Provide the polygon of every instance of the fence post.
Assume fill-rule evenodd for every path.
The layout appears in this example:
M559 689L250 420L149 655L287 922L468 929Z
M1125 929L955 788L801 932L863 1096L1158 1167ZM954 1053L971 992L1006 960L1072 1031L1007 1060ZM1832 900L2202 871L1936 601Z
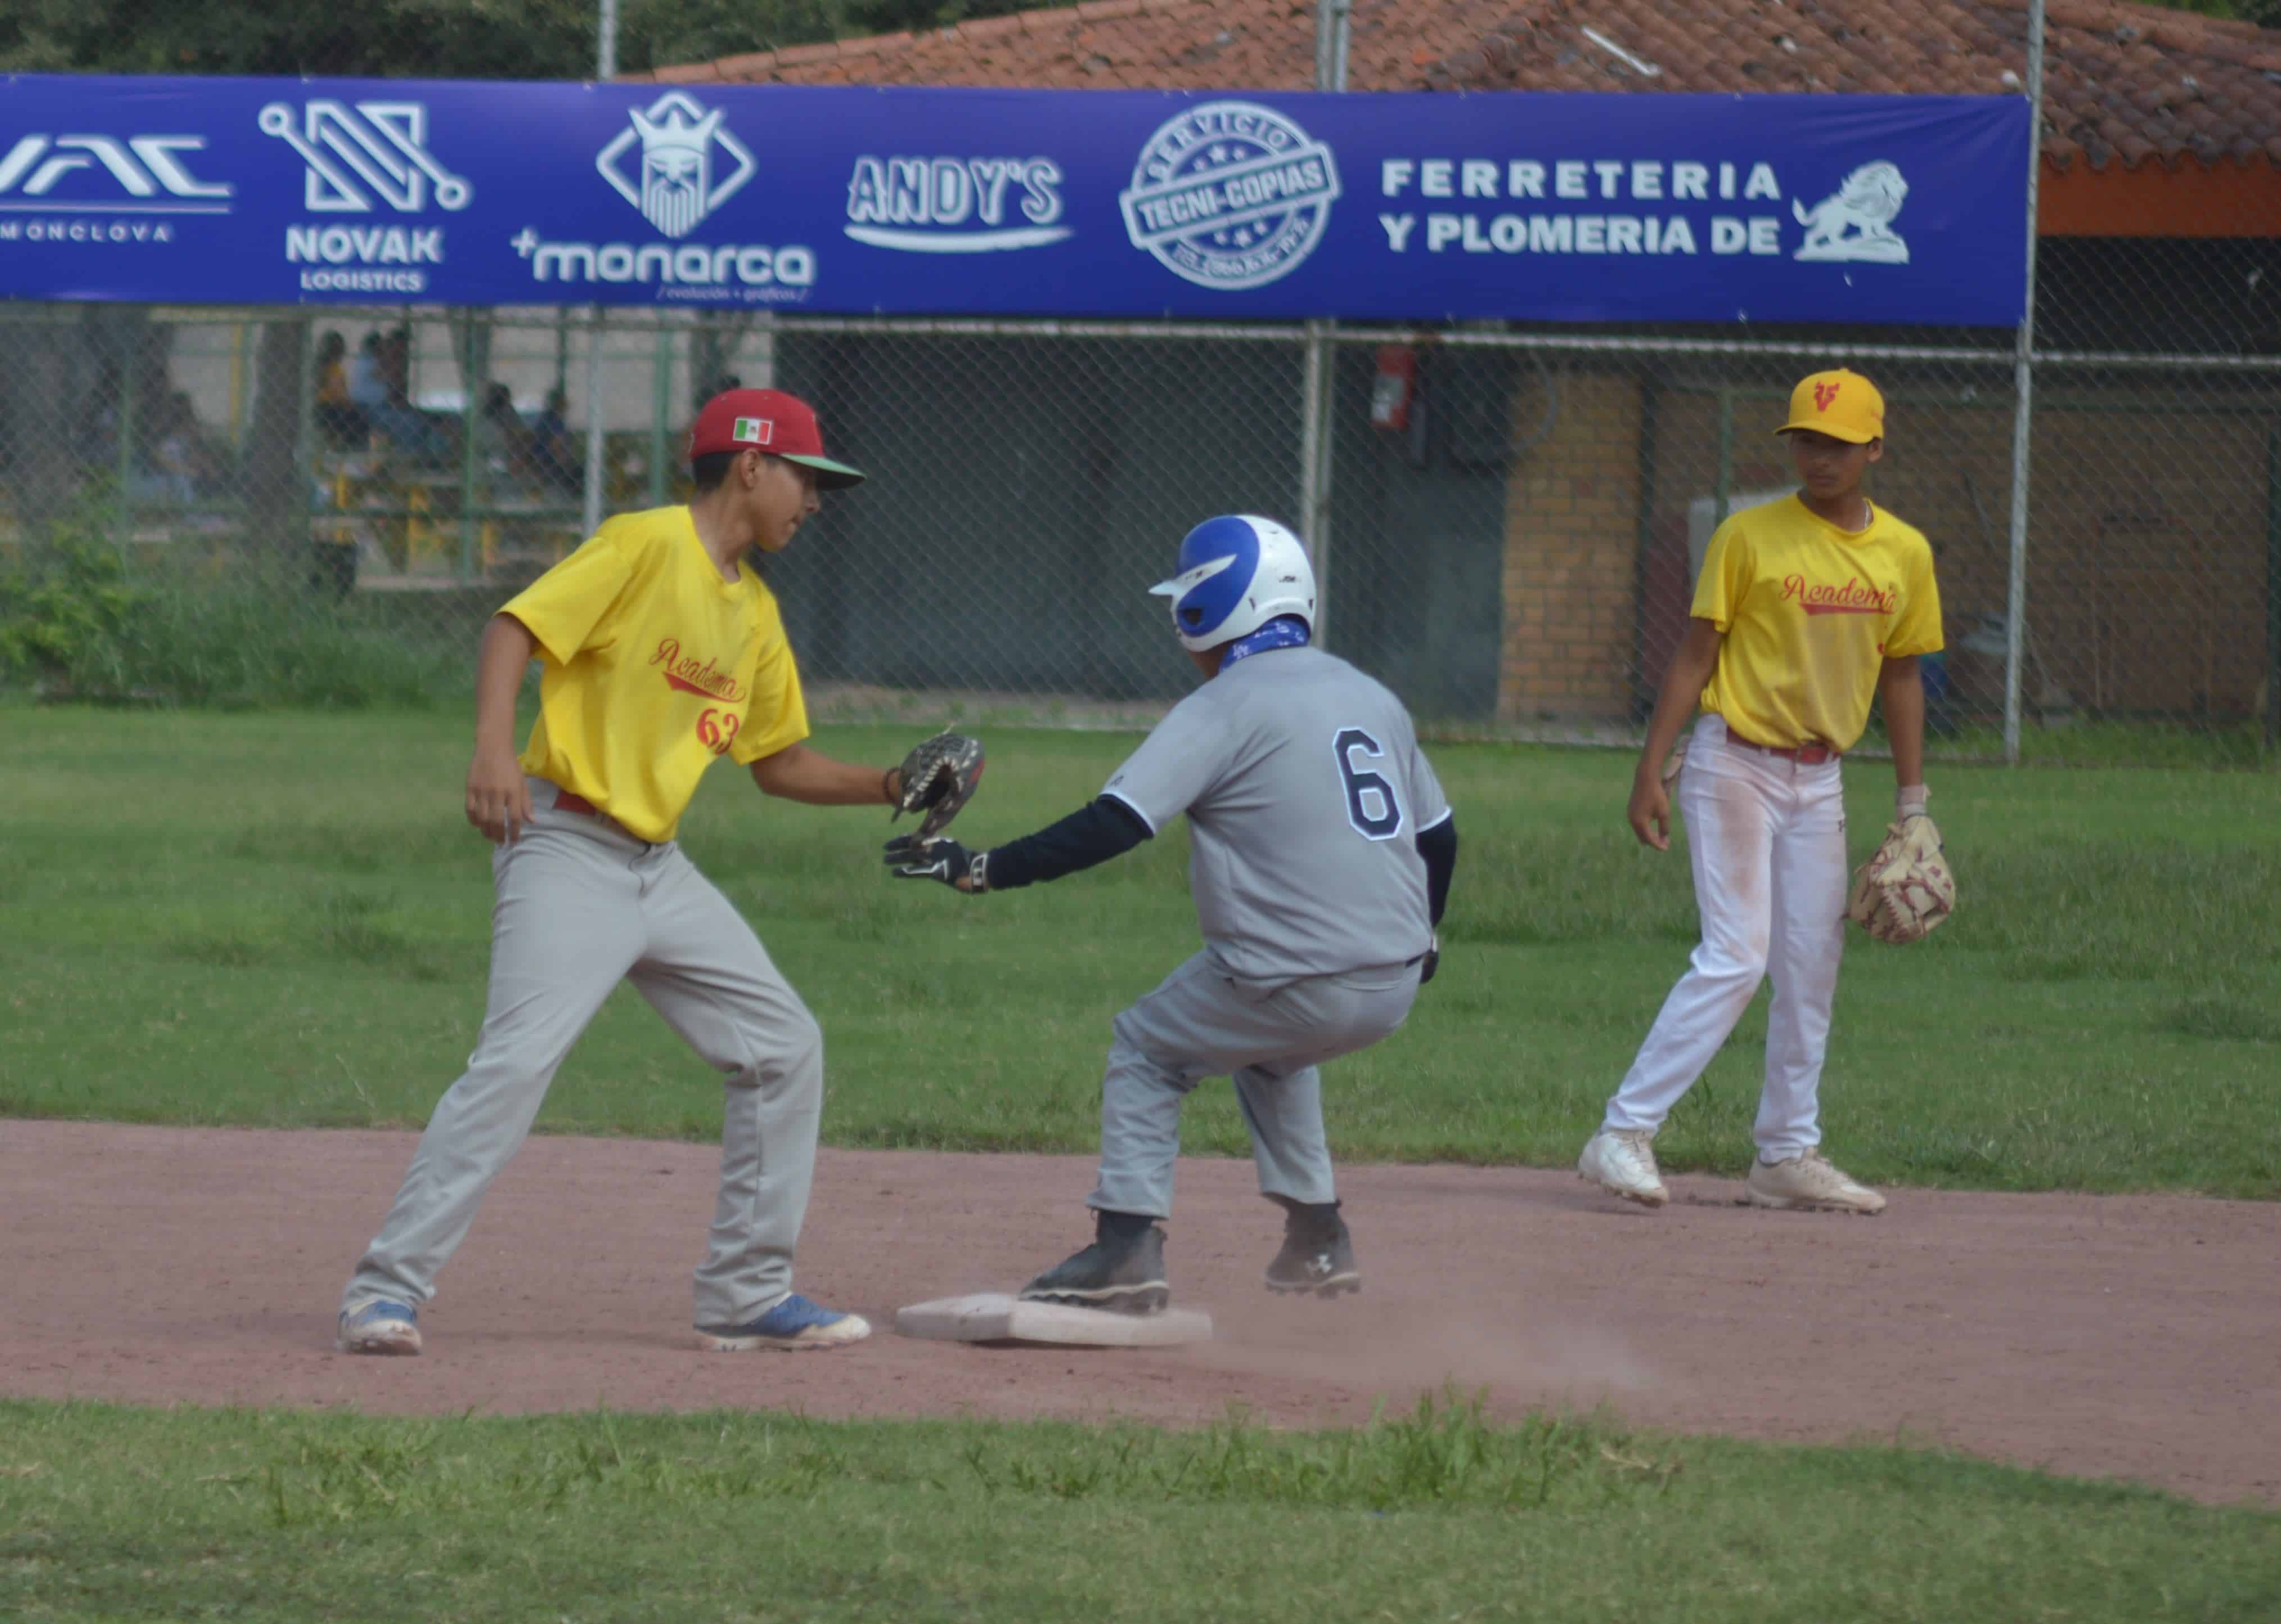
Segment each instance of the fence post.
M668 420L671 408L671 385L674 336L669 329L660 326L653 345L652 418L648 478L650 507L665 506L668 430Z
M2268 428L2267 584L2267 673L2264 706L2264 740L2269 750L2281 742L2281 429Z
M1717 460L1714 479L1714 510L1713 517L1713 529L1723 523L1728 515L1732 481L1733 422L1734 392L1732 386L1722 383L1716 390L1717 414L1716 435Z
M2021 754L2022 669L2025 638L2026 554L2030 507L2029 484L2032 419L2031 404L2041 125L2044 85L2045 0L2029 0L2027 84L2030 107L2030 134L2026 196L2025 288L2022 318L2016 333L2014 361L2015 408L2013 435L2003 737L2005 762L2016 766Z
M1651 719L1660 671L1650 677L1648 632L1651 554L1655 544L1655 499L1657 491L1659 409L1662 393L1660 380L1651 368L1643 367L1640 374L1641 418L1635 452L1638 489L1635 508L1632 590L1631 717L1643 726Z
M1318 647L1327 647L1327 607L1329 596L1330 493L1332 488L1334 416L1331 406L1335 373L1335 354L1329 337L1331 322L1312 320L1307 323L1304 349L1300 456L1300 528L1316 577L1316 607L1311 638Z
M1330 336L1334 323L1313 319L1306 326L1302 411L1300 527L1316 577L1316 607L1311 636L1317 646L1328 647L1327 615L1329 593L1330 498L1334 461L1336 353ZM1317 0L1314 89L1318 92L1339 93L1346 90L1351 0Z
M753 369L753 387L776 389L776 357L777 316L773 311L761 311L753 319L750 329L756 339L751 361L739 364L749 365Z
M1347 81L1351 0L1318 0L1316 42L1316 89L1322 91L1344 91Z
M486 391L489 374L487 330L478 333L478 325L488 321L488 313L468 311L459 319L465 337L459 359L463 382L459 537L459 578L464 583L475 578L477 529L474 513L478 431L481 410L478 398Z
M600 526L604 504L604 437L599 357L602 336L603 307L598 304L592 306L584 375L585 403L588 418L585 450L583 522L585 535L591 537Z
M291 561L287 568L311 568L314 530L312 519L317 460L316 431L316 383L313 371L317 334L313 320L305 317L297 326L296 413L292 467L295 499L288 526Z
M599 528L604 507L605 464L599 355L602 335L602 307L598 304L592 307L594 320L590 334L585 377L588 417L584 505L584 528L588 537ZM617 69L618 0L598 0L596 81L604 83L615 78Z
M131 520L135 421L142 356L142 334L130 327L120 347L120 385L117 421L116 475L118 484L117 500L119 512Z

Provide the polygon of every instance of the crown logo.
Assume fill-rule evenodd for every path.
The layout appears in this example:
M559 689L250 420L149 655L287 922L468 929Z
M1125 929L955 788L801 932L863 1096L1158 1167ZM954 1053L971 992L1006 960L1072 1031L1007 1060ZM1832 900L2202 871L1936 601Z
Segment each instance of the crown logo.
M597 157L598 171L665 236L684 237L750 179L757 168L750 151L724 128L723 110L707 111L683 92L669 92L646 108L630 112L630 128L613 139ZM715 151L732 160L731 172L716 181ZM638 161L630 175L620 160L638 145Z

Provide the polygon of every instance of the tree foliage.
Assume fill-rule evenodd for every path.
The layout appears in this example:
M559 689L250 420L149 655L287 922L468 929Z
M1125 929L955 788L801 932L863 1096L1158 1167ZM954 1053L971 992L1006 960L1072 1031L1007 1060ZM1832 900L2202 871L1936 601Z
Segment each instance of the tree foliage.
M349 6L303 0L11 0L0 9L0 71L584 80L595 72L598 0L361 0ZM1028 9L1038 0L621 0L617 60L621 71L637 71L836 38L930 27ZM2177 9L2281 27L2281 0L2156 0Z
M2146 0L2146 3L2223 19L2250 21L2267 28L2281 27L2281 0Z
M364 0L354 5L309 4L308 0L13 0L0 11L0 70L23 72L485 78L534 80L589 78L597 64L596 0ZM617 60L624 72L849 36L930 27L1024 9L1027 0L621 0Z

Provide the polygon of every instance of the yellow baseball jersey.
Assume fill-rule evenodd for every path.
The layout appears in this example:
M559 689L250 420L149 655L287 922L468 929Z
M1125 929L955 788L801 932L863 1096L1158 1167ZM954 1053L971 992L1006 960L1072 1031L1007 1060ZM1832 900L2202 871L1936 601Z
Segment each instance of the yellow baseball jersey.
M540 715L520 761L524 771L576 793L645 840L669 840L706 769L723 754L746 764L805 739L809 731L796 667L773 596L741 559L736 582L723 580L684 506L618 516L501 608L530 630L543 656Z
M1873 505L1867 529L1850 533L1821 518L1795 496L1731 514L1709 541L1690 613L1724 633L1719 660L1700 702L1744 739L1783 749L1818 741L1842 750L1852 747L1867 725L1883 660L1937 652L1943 647L1942 619L1929 545L1922 533Z

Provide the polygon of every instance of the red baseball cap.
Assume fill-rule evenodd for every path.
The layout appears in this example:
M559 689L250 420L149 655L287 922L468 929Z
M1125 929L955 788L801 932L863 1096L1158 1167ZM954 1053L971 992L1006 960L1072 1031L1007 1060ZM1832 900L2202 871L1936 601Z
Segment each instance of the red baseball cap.
M717 394L705 405L690 429L687 453L690 460L717 452L755 449L816 470L819 488L843 489L863 482L865 474L826 457L816 414L808 404L788 393L773 390L736 389Z

